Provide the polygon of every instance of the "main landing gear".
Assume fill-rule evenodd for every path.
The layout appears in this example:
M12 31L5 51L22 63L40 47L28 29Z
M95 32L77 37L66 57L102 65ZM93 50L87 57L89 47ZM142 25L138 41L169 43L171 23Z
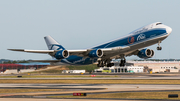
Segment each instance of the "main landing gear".
M121 61L119 65L120 67L124 67L126 62L126 59L121 59Z
M159 41L158 44L157 50L162 50L162 47L160 45L161 41Z
M102 61L103 60L99 61L98 62L97 66L100 67L104 67L105 66L110 67L114 66L114 63L110 63L111 60L106 60Z
M98 61L97 67L104 67L104 61Z
M111 60L99 60L97 66L100 67L104 67L105 66L110 67L114 66L114 63L110 63ZM126 62L126 59L124 58L122 59L121 60L119 66L122 67L124 67Z

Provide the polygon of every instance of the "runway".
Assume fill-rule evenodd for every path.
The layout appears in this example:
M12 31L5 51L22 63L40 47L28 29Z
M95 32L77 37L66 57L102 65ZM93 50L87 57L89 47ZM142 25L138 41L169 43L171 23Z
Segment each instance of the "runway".
M31 76L35 76L37 75L29 75L29 77L26 76L28 75L20 75L21 74L17 75L18 74L14 75L15 74L7 75L0 75L0 80L12 79L16 80L17 79L24 79L35 80L33 79L45 80L49 79L54 80L68 80L72 79L83 80L81 79L86 80L96 79L105 80L113 80L130 79L150 79L148 80L155 79L153 80L157 79L161 80L160 79L170 80L173 79L180 80L180 75L179 73L171 74L163 74L165 73L161 74L162 73L156 74L140 74L142 73L136 74L129 74L131 73L123 74L124 73L120 74L110 74L106 73L108 74L97 74L99 75L92 74L93 75L95 75L95 77L91 77L91 75L91 74L90 74L86 75L82 74L84 75L79 74L69 75L66 74L62 75L63 74L59 75L38 75L41 76L45 76L43 77L37 77L33 78L33 77L31 79ZM7 76L14 76L14 78L10 77ZM18 77L16 76L20 76L18 75L22 76L23 77ZM70 76L72 77L67 77ZM2 77L3 76L5 77ZM51 77L48 77L49 76Z
M157 84L159 85L155 84L0 84L0 88L2 89L7 88L17 88L15 89L22 88L20 89L25 88L31 88L38 89L36 88L43 89L41 88L52 89L80 89L87 88L88 90L88 88L93 90L100 91L128 91L145 90L180 90L180 85L167 85Z
M9 80L7 79L12 80L10 79L15 80L23 79L30 80L126 80L131 79L129 80L134 79L139 79L146 80L144 79L153 80L158 80L156 79L161 80L180 80L180 77L173 77L175 76L169 77L152 77L146 76L142 76L140 77L115 77L117 78L113 77L104 78L102 77L73 77L59 78L0 78L0 80Z
M4 93L0 94L0 100L7 99L10 101L12 100L14 101L18 100L19 101L30 100L34 99L37 101L45 101L52 100L56 101L57 99L61 101L79 101L83 100L92 101L99 101L110 100L117 101L115 100L128 101L133 101L133 99L112 98L105 99L101 98L96 99L94 98L89 99L83 98L67 99L69 98L51 98L49 97L58 96L71 95L74 93L87 93L87 95L96 94L103 94L122 93L143 92L155 92L180 91L180 85L178 84L67 84L57 83L53 84L45 83L31 84L23 83L17 84L19 83L14 84L6 83L1 83L0 85L0 89L51 89L61 89L61 91L54 91L36 92L16 93ZM180 75L178 74L152 74L154 75L148 74L139 74L129 75L124 74L116 77L89 77L91 76L83 77L61 77L57 78L53 77L47 78L0 78L0 80L7 80L5 79L14 80L50 80L90 80L88 79L93 80L93 79L98 80L127 80L125 79L130 80L130 79L135 80L147 79L148 80L180 80ZM148 99L145 100L140 99L136 99L136 100L147 101ZM151 99L149 99L149 100L153 100ZM156 100L159 101L159 100L160 99Z
M1 99L2 98L44 98L48 98L48 96L58 96L67 95L71 95L76 92L79 93L96 94L114 93L118 93L133 92L152 92L169 91L180 91L180 85L161 85L139 84L0 84L0 89L42 89L46 88L47 89L66 89L65 91L47 92L36 92L30 93L32 92L26 93L18 93L0 94Z
M116 101L137 101L137 100L133 100L135 99L130 100L124 99L125 100L121 99L108 99L110 100L106 99L39 99L35 98L37 99L33 98L0 98L1 101L8 101L6 100L11 101L113 101L111 100ZM173 100L153 100L153 101L172 101ZM138 101L152 101L151 100L146 100L138 99Z

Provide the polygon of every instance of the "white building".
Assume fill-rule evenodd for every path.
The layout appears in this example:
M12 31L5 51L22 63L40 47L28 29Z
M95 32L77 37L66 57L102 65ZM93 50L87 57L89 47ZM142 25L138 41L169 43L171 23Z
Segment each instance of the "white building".
M111 67L102 67L98 69L93 70L96 72L110 73L142 73L144 69L144 67L142 66L128 66L124 67L115 66Z
M137 66L139 67L140 66L146 67L154 73L157 72L179 72L180 66L180 62L178 61L128 61L127 63L128 65Z
M62 73L85 73L85 70L63 70Z
M131 71L135 73L142 73L144 69L144 67L142 66L128 66L127 69L129 71Z

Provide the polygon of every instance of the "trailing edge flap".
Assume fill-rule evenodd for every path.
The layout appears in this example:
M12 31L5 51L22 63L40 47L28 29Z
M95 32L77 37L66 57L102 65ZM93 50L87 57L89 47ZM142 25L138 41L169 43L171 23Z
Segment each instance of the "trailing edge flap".
M29 62L49 62L47 63L52 62L60 62L62 60L29 60Z
M122 46L118 47L106 48L101 48L103 49L99 48L100 49L104 52L104 54L114 53L112 52L116 51L125 50L131 48L128 46ZM86 49L84 50L67 50L70 54L71 55L84 56L85 56L91 51L95 49Z
M108 51L107 52L109 51L118 50L120 50L129 49L131 47L127 46L122 46L118 47L106 48L100 49L104 52Z

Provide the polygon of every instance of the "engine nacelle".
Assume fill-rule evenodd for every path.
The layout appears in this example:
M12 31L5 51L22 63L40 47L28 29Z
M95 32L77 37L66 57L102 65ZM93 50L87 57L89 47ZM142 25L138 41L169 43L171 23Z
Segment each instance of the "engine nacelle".
M100 49L94 49L96 50L91 50L93 51L89 52L88 56L89 54L89 57L94 58L99 58L103 56L103 51Z
M146 58L150 58L154 56L154 51L149 49L143 49L139 51L137 55L138 57L146 59Z
M63 59L68 57L69 56L69 52L66 50L61 50L57 52L56 52L54 56L56 59Z

